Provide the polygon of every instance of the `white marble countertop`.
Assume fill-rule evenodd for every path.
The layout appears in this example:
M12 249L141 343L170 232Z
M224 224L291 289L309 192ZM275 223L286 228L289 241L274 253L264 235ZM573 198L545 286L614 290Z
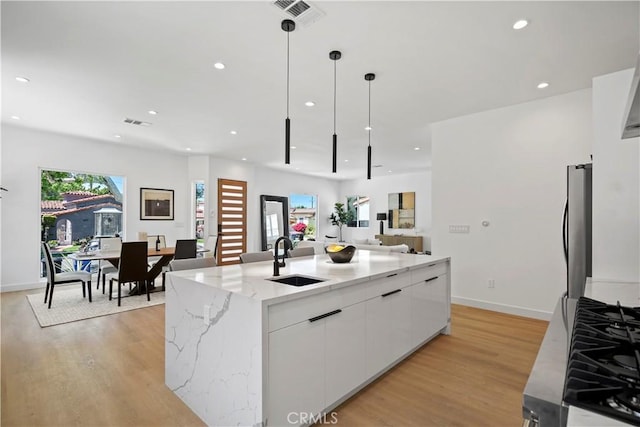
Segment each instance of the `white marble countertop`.
M321 293L377 278L389 274L404 272L430 264L447 261L450 257L393 253L384 253L358 249L350 263L340 264L333 263L326 254L304 257L286 259L286 267L280 267L280 278L292 275L300 275L326 280L320 283L299 287L278 283L268 280L273 278L273 261L267 261L202 269L171 272L167 274L183 278L260 301L267 305L273 304L310 295Z

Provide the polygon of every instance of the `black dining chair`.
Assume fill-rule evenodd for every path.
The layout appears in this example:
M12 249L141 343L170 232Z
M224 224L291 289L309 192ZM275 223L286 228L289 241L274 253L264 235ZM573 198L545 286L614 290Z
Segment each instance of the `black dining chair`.
M52 302L54 289L55 285L79 282L83 283L82 284L83 299L88 295L89 302L92 302L91 287L91 273L82 271L70 272L56 273L52 255L51 254L48 244L44 242L41 242L42 251L45 257L45 267L47 275L47 283L45 293L44 303L48 303L48 309L50 309Z
M176 260L196 258L197 252L197 239L182 239L176 241L175 252L173 259ZM165 291L165 278L167 270L163 268L162 277L162 290Z
M140 242L123 242L121 250L118 272L111 277L109 281L109 300L112 300L112 289L114 280L118 282L118 306L121 306L121 288L124 283L137 283L139 287L143 285L146 288L147 300L150 301L150 287L147 281L148 276L147 263L148 246L145 240Z

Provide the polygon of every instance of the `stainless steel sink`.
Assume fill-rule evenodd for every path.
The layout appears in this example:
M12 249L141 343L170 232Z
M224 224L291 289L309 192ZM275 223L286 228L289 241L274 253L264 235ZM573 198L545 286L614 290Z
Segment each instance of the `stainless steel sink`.
M325 281L327 279L319 279L305 276L297 275L292 275L290 276L268 279L269 280L280 283L293 286L297 286L297 287L309 285Z

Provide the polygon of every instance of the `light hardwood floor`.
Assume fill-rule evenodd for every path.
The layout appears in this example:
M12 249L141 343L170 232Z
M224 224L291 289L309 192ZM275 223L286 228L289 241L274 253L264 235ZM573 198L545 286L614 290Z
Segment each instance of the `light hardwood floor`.
M164 305L40 329L25 297L30 291L1 293L1 426L200 426L204 423L164 386ZM452 336L439 336L395 368L336 409L338 424L344 426L520 426L522 392L546 328L546 322L454 305Z

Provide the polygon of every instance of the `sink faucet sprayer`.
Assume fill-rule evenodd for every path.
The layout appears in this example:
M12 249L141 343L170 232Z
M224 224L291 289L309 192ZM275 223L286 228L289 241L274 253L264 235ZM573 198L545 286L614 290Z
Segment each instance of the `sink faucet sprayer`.
M285 261L287 250L293 248L293 244L289 238L285 236L282 236L277 239L275 243L274 262L274 271L273 276L279 276L279 267L286 267ZM281 263L279 260L279 243L284 240L284 252L283 257Z

